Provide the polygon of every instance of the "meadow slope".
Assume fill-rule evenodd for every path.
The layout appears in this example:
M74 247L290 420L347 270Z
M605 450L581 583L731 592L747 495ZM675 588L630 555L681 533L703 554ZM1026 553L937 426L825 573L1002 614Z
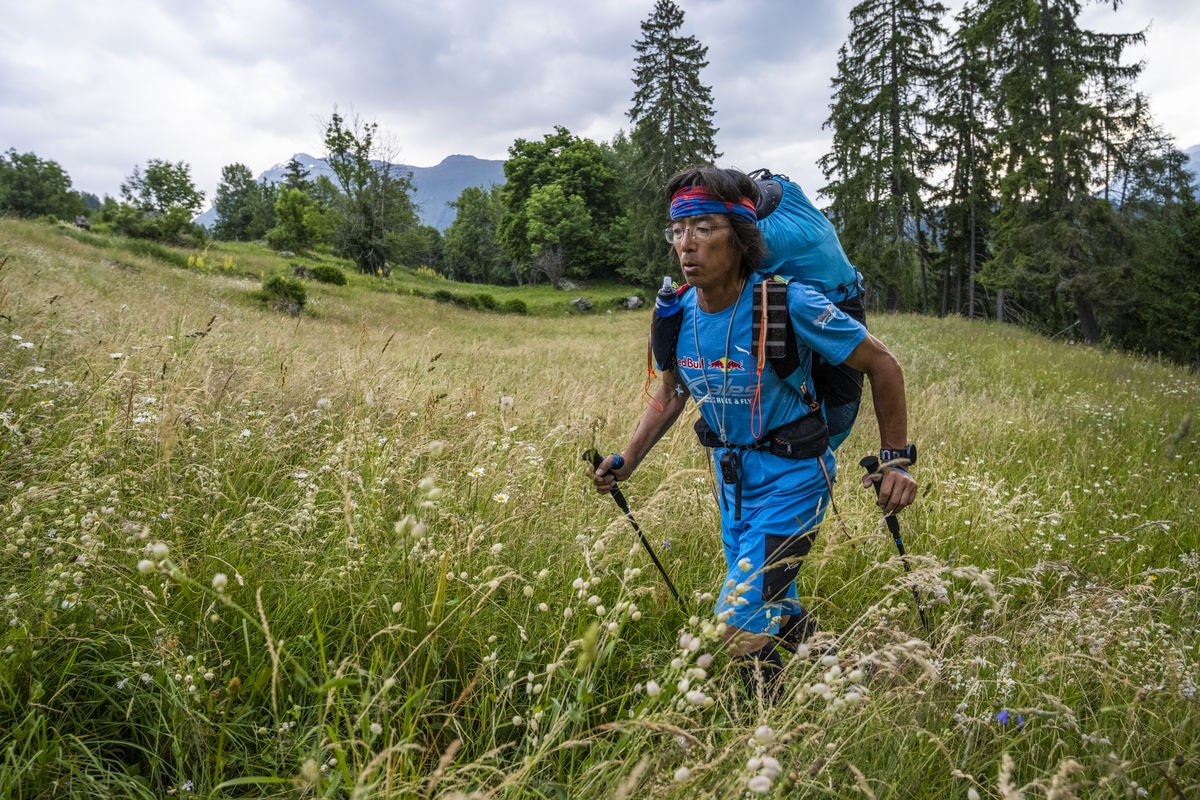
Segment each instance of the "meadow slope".
M458 798L937 797L1193 797L1200 792L1200 599L1200 437L1191 421L1200 406L1200 377L1187 370L978 321L878 315L869 322L905 366L921 497L900 519L913 573L907 575L868 492L857 487L857 459L878 447L869 406L842 452L835 508L800 576L800 593L841 647L840 658L797 657L787 665L783 698L774 706L746 693L717 646L710 602L724 571L704 456L685 418L623 490L689 608L681 612L614 503L591 492L581 451L620 447L641 414L648 311L522 317L474 312L409 295L311 283L305 313L288 318L252 298L261 283L230 272L193 270L86 242L53 225L0 219L0 753L5 797L454 797ZM912 596L915 586L930 624L923 627Z

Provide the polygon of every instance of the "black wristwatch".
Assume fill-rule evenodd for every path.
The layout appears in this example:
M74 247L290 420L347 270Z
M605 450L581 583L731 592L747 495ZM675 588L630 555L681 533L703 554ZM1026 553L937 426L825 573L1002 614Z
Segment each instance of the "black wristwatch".
M904 459L908 461L908 465L914 465L917 460L917 450L915 444L909 444L901 449L880 449L880 460L884 463L899 459Z

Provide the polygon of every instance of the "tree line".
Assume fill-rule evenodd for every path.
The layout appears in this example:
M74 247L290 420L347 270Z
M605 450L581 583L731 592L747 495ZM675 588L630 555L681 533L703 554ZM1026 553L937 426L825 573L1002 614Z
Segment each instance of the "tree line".
M853 29L839 50L828 119L833 147L819 162L827 182L818 191L850 257L863 274L873 308L990 317L1090 341L1101 341L1200 365L1200 329L1190 322L1200 310L1200 217L1185 157L1153 119L1147 99L1133 88L1142 64L1128 63L1126 50L1144 42L1144 33L1106 34L1080 27L1081 0L973 0L950 20L945 5L931 0L863 0L849 11ZM657 0L636 41L629 130L597 143L559 126L538 140L517 139L509 148L503 185L466 188L453 204L457 216L444 234L418 222L410 174L400 174L376 126L333 113L324 130L325 157L335 176L313 178L293 160L280 184L259 183L242 163L226 166L217 190L215 239L264 241L278 250L329 248L368 274L387 276L393 266L426 266L456 280L494 284L615 280L650 288L672 269L660 235L668 203L659 190L678 168L718 160L712 89L701 80L708 49L682 30L685 16L674 0ZM191 221L203 202L183 164L152 160L122 183L120 202L69 192L70 180L57 164L11 150L0 162L0 211L64 217L86 213L126 235L165 239L205 237Z
M974 0L948 21L944 4L930 0L864 0L851 10L852 32L839 51L830 118L833 146L820 162L828 183L821 191L848 253L867 279L875 307L1020 321L1048 334L1110 343L1200 366L1200 327L1188 322L1200 309L1200 219L1185 156L1153 119L1147 99L1133 87L1143 64L1127 61L1127 50L1144 42L1144 32L1104 34L1080 26L1080 0Z

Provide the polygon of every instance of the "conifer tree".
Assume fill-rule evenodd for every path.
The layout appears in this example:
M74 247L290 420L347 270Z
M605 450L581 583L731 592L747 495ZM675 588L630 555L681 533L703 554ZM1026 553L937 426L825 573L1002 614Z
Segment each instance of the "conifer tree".
M218 218L211 232L215 239L229 241L249 241L262 238L276 223L274 208L278 193L275 185L256 181L249 167L239 162L223 167L214 202Z
M712 163L720 156L715 145L716 132L711 87L701 82L701 71L708 65L706 48L693 36L681 35L685 14L673 0L657 0L653 12L641 24L641 36L634 46L636 53L633 81L636 89L627 115L632 125L630 140L633 149L632 172L627 181L629 217L630 253L622 273L624 277L653 286L670 265L660 234L667 218L667 199L662 196L662 188L674 172L690 164Z
M832 128L833 150L819 162L829 183L821 192L832 199L830 213L852 260L863 273L871 293L883 295L889 308L928 304L928 289L925 279L925 204L930 192L931 156L929 149L930 99L938 68L938 40L945 34L940 21L945 6L930 0L864 0L851 9L852 33L840 49L833 86L835 95L826 127Z
M938 83L934 138L938 166L947 173L931 199L937 208L938 260L942 280L940 314L961 313L969 317L987 315L976 295L976 277L986 257L994 199L991 166L994 149L994 121L988 114L983 100L991 77L976 21L978 8L968 4L956 17L957 26L949 39Z
M285 166L282 188L295 189L308 192L312 186L312 182L308 177L311 171L310 169L302 164L293 156Z
M1079 28L1080 0L992 0L980 7L979 32L991 43L989 56L997 74L989 104L997 120L998 204L992 248L994 256L985 266L984 279L1000 292L996 316L1006 318L1014 310L1004 305L1015 301L1019 314L1049 330L1078 324L1083 339L1094 342L1101 335L1096 306L1099 299L1115 291L1128 255L1129 239L1107 201L1098 197L1113 144L1136 123L1138 109L1128 89L1141 66L1121 64L1125 47L1143 41L1143 34L1104 34Z
M1112 175L1109 192L1118 213L1135 238L1137 247L1129 269L1124 272L1126 290L1115 295L1120 304L1114 309L1111 302L1102 306L1108 314L1105 336L1129 349L1163 355L1200 369L1200 327L1194 323L1200 311L1200 210L1194 198L1193 175L1187 170L1187 158L1161 128L1148 122L1137 130L1114 160L1119 167Z

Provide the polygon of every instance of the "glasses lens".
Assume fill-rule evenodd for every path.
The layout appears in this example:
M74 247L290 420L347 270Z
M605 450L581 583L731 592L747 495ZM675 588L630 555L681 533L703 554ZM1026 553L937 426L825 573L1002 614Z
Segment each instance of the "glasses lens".
M664 236L667 243L672 244L676 243L677 239L682 237L682 229L679 229L679 235L677 238L675 229L673 226L669 226L664 229Z

